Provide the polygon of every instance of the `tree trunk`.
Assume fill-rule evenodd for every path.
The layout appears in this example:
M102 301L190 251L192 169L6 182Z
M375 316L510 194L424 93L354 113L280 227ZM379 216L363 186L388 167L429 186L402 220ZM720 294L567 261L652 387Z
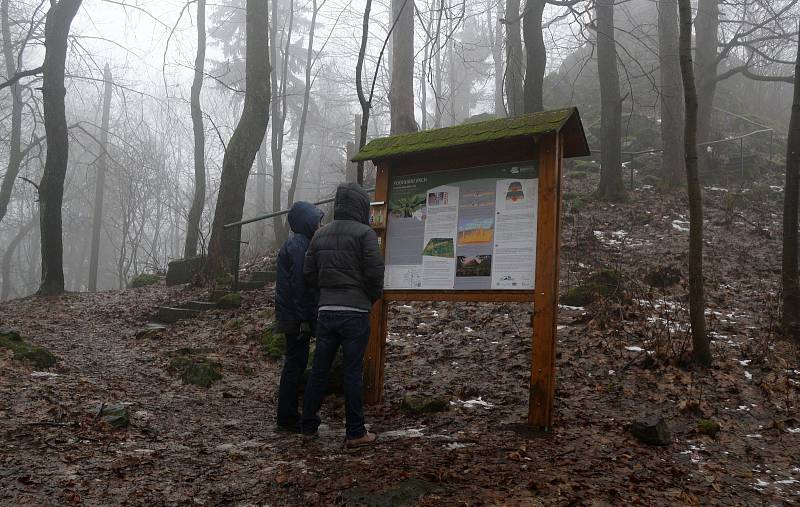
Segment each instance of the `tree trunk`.
M39 217L35 215L19 229L8 245L4 253L2 260L2 292L0 295L0 301L5 301L9 299L12 287L11 274L11 267L13 256L20 244L35 226L39 222Z
M613 201L623 200L625 196L621 165L621 135L622 127L620 90L614 29L614 0L597 0L596 6L597 14L597 60L601 97L601 174L598 192L600 198Z
M17 82L10 86L11 98L11 129L9 139L9 149L7 169L0 187L0 223L5 217L15 182L19 172L22 159L21 144L22 110L23 106L21 92L21 88ZM0 5L0 21L2 32L3 46L2 46L6 70L6 75L10 78L16 74L16 59L14 54L9 21L9 0L1 0Z
M696 27L697 88L698 100L697 135L697 141L701 143L711 140L712 117L714 101L717 83L718 54L719 10L719 0L698 0Z
M191 112L194 140L194 194L191 208L189 213L184 251L184 258L196 257L200 231L200 226L205 199L206 186L205 163L205 135L200 96L203 85L206 44L205 17L206 0L198 0L197 21L197 50L194 69L194 76L191 88Z
M206 274L212 276L228 266L233 254L233 239L238 240L238 235L226 232L224 225L242 220L246 188L251 167L265 134L269 120L270 90L269 73L268 9L265 0L246 0L246 91L242 116L229 142L224 156L218 196L212 228L208 259L206 265ZM240 228L232 228L233 232Z
M362 111L359 133L358 145L356 152L360 151L366 144L367 133L372 95L367 96L363 87L363 71L368 40L369 32L369 24L372 0L366 0L365 8L362 23L362 32L361 43L356 68L356 88L357 94ZM364 160L357 162L356 176L356 180L359 185L363 185L364 177Z
M698 106L691 47L692 31L691 4L689 0L678 0L679 4L680 20L679 53L685 100L685 118L684 141L686 173L688 190L690 227L689 238L689 280L690 292L689 296L691 329L693 346L692 357L695 362L702 365L710 365L712 361L709 341L706 334L704 282L703 275L703 231L702 196L698 175L697 156L697 122Z
M786 170L786 179L784 195L783 237L782 260L782 286L783 292L782 327L785 334L800 342L800 279L798 275L798 201L800 190L800 80L800 46L798 46L798 53L795 68L794 93L787 145Z
M494 29L492 48L492 54L494 66L494 80L495 84L494 99L494 107L495 115L503 117L507 114L504 101L503 88L503 54L502 50L503 38L503 25L501 20L504 16L503 4L502 1L497 3L497 16ZM491 15L489 13L489 22L491 22ZM491 9L487 11L491 13Z
M506 94L508 106L508 116L513 117L523 114L524 108L523 85L523 57L520 22L520 0L507 0L506 7L506 34L507 38L506 45Z
M527 61L524 85L523 109L525 113L531 113L543 110L543 91L544 77L547 61L547 56L542 33L542 26L543 12L546 2L545 0L528 0L523 18L523 26Z
M661 134L663 147L662 170L662 179L668 186L673 188L680 184L683 177L684 154L682 129L684 124L684 107L682 98L683 92L680 74L680 66L678 46L678 25L677 4L676 0L659 0L658 31L661 93L660 97L661 111Z
M414 7L414 0L391 0L393 18L396 22L392 36L392 55L390 101L391 123L391 134L417 132L418 128L415 120L413 84L414 76L414 25L413 21Z
M47 153L44 171L39 187L42 268L42 281L39 292L44 295L56 295L64 292L63 253L62 232L62 207L65 176L68 164L69 146L65 107L65 99L66 91L64 82L67 47L67 40L71 23L81 4L81 0L53 0L47 15L45 29L45 55L43 67L43 82L42 87L45 130L47 141Z
M429 63L429 56L431 39L427 36L424 46L423 60L420 71L419 87L421 95L421 130L427 130L428 126L427 119L428 115L427 108L427 70Z
M267 165L266 154L267 146L265 141L262 143L257 155L256 192L256 214L265 214L268 210L266 195L267 189ZM263 220L253 224L256 230L256 246L259 251L264 251L267 247L267 221Z
M278 85L278 44L277 39L278 7L278 0L272 0L272 13L273 17L270 30L273 60L275 66L271 71L271 80L273 89L272 108L273 123L271 137L271 151L273 170L273 195L272 204L274 213L282 209L282 194L283 174L282 159L284 136L284 129L286 114L286 101L289 55L293 22L294 2L290 0L285 51L281 60L280 72L281 76L280 83ZM276 246L280 246L289 236L284 216L277 216L273 219L274 237Z
M108 154L108 132L110 120L110 111L113 77L107 63L104 69L104 77L105 85L100 137L101 152L98 158L95 186L95 195L93 215L88 288L89 292L96 292L99 261L99 250L103 211L103 206Z
M318 11L317 1L313 0L313 7L311 23L309 30L309 38L305 70L305 86L301 116L298 128L298 137L291 182L288 194L287 203L290 207L294 202L297 186L301 170L301 163L303 152L305 131L310 101L310 97L312 82L311 76L312 66L314 62L314 36Z

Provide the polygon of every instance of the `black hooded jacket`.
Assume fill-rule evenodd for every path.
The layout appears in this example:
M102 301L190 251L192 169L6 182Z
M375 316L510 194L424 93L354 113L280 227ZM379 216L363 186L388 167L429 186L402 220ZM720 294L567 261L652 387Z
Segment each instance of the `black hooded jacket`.
M285 333L298 334L300 322L312 322L316 320L316 293L305 285L304 280L304 261L306 252L323 215L322 211L308 202L300 201L294 204L288 214L288 222L293 234L284 244L279 253L277 263L277 274L275 299L276 317L279 325L277 330Z
M384 264L375 231L368 225L370 201L366 192L354 182L338 186L335 198L333 222L319 230L314 236L306 254L304 272L307 286L319 290L319 306L345 306L370 311L373 302L380 298L383 290Z

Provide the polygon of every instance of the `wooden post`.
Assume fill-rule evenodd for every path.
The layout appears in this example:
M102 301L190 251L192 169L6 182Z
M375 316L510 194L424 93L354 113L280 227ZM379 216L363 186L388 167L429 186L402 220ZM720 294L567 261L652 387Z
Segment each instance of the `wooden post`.
M382 400L383 392L385 357L386 340L387 334L388 308L387 301L383 297L374 303L370 316L371 324L371 333L364 359L364 396L366 404L373 404L378 403ZM386 163L380 163L377 168L376 175L375 201L385 201L388 197L389 180L388 175L389 171ZM386 233L385 229L377 231L381 246L381 253L385 255L385 245Z
M528 422L531 426L543 429L551 428L553 419L553 405L555 390L555 361L557 310L558 299L561 186L561 160L563 145L559 132L542 136L539 142L539 192L536 255L535 290L532 323L533 332Z

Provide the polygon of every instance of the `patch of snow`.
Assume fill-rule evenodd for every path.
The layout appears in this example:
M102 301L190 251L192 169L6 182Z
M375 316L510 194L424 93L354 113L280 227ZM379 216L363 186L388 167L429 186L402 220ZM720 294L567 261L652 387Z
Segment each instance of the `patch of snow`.
M465 326L465 330L467 333L471 333L475 331L471 328L467 326L466 328Z
M746 371L744 373L745 377L749 380L752 380L753 376L750 372Z
M610 375L614 375L615 374L615 370L608 370L608 374Z
M712 186L713 187L704 187L705 190L710 191L725 192L729 192L729 190L725 188L716 187Z
M469 447L475 444L470 443L467 443L454 442L446 444L443 445L444 449L453 450Z
M557 330L562 330L568 327L569 326L563 325L559 325L558 327L557 325Z
M744 366L748 366L751 362L753 360L749 360L749 359L747 360L740 360L738 361L740 365Z
M409 305L401 305L397 307L399 308L397 309L412 309L413 311L413 307Z
M493 408L495 405L486 401L482 400L482 396L477 398L464 401L460 400L449 402L453 405L461 405L467 407L474 408L480 406L487 410Z
M750 434L744 435L748 438L763 438L761 434L756 433L754 434Z
M58 374L50 372L39 371L35 371L31 373L31 377L36 378L55 378L61 376Z
M790 433L800 433L800 427L796 427L798 428L787 428L787 431Z
M761 488L765 488L769 486L770 484L769 482L761 480L762 479L757 479L757 483L753 486L758 489Z
M644 350L643 348L636 346L629 346L624 348L626 348L626 350L634 352L643 352Z
M573 306L563 305L559 304L558 307L563 310L579 311L583 311L586 309L583 307Z
M791 484L800 483L800 481L799 481L795 479L785 479L783 480L778 480L774 482L777 484L783 484L787 485Z
M689 225L689 222L678 220L673 220L672 223L672 227L676 230L680 231L681 232L689 232L690 229L687 227L685 227L685 225Z
M423 430L426 428L422 427L423 428L411 428L398 430L394 430L386 432L381 432L380 438L384 439L403 438L420 438L424 437Z
M774 192L779 193L784 191L784 187L782 186L774 186L772 185L768 187Z

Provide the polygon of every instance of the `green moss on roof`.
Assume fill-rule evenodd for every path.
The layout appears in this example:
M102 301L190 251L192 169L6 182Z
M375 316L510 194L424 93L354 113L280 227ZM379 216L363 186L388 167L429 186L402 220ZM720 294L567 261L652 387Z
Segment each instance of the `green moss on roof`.
M524 136L535 136L557 131L578 111L573 107L564 109L546 111L513 118L503 118L420 132L396 135L371 141L354 157L353 161L384 159L416 153Z

